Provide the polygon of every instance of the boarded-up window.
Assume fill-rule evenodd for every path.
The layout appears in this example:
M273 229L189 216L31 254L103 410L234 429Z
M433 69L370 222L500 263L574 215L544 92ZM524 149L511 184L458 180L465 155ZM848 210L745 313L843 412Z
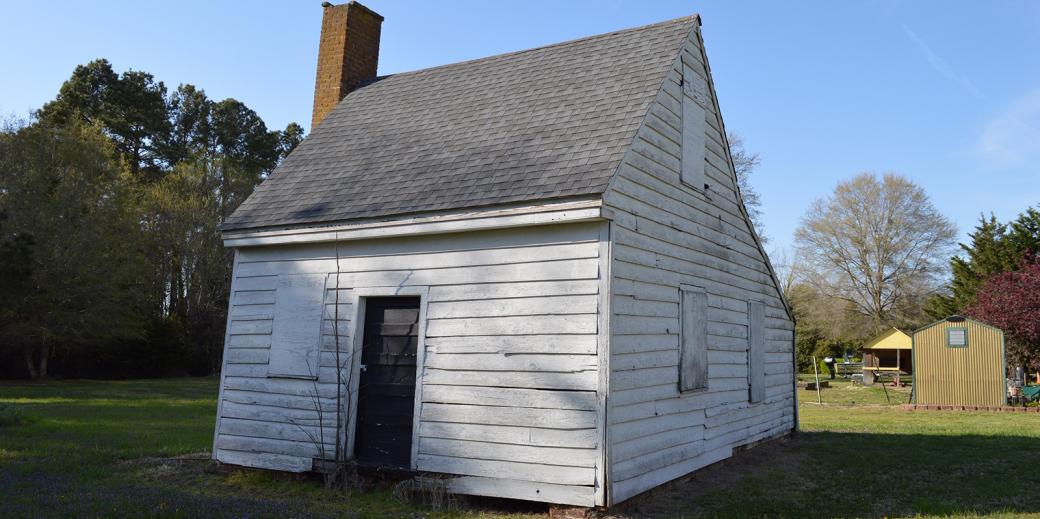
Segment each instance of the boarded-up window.
M682 182L696 189L704 189L706 179L705 172L705 117L707 102L707 82L689 66L684 63L683 67L682 126L682 145L681 178Z
M308 378L316 378L318 374L318 356L324 305L326 274L309 274L307 275L280 275L277 286L268 376L273 377Z
M765 397L765 308L764 303L752 300L749 304L749 336L748 340L749 346L748 352L749 374L749 402L762 402Z
M704 290L696 287L682 286L680 290L681 318L680 357L679 388L681 392L707 388L708 383L708 364L707 360L706 327L707 298Z

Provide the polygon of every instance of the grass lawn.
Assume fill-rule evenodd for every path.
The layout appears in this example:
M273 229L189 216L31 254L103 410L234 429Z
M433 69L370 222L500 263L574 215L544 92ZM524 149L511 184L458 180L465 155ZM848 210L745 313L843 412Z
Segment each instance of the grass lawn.
M389 489L349 492L324 490L314 479L243 470L213 472L207 460L215 411L216 379L171 379L167 380L112 382L71 381L36 384L0 383L0 406L13 404L23 418L19 425L0 425L0 516L295 517L525 517L541 510L480 500L445 512L398 500ZM908 412L887 403L881 389L856 387L839 380L822 394L825 405L816 404L816 393L799 389L802 430L796 437L764 444L622 505L611 512L622 517L809 517L952 516L1040 517L1040 415L955 412ZM905 403L907 392L889 388L892 404Z

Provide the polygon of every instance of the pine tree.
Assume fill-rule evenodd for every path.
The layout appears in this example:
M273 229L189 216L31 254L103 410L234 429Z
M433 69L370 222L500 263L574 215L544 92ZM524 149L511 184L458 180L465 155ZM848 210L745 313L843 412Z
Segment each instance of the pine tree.
M977 293L989 277L1017 269L1022 259L1040 252L1040 212L1033 208L1029 208L1008 224L999 222L994 215L980 217L979 223L969 235L971 243L959 245L965 255L953 257L950 262L952 278L948 287L948 293L933 296L926 305L926 310L932 318L941 319L954 314L962 313L977 302Z

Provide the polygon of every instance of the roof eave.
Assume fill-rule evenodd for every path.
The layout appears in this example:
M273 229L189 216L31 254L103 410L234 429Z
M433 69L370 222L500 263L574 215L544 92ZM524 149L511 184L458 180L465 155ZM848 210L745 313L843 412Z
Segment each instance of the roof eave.
M279 228L230 230L222 232L224 247L242 247L344 241L471 231L603 220L601 196L590 198L550 201L530 204L502 206L397 216L389 218L334 222L318 225L312 224Z

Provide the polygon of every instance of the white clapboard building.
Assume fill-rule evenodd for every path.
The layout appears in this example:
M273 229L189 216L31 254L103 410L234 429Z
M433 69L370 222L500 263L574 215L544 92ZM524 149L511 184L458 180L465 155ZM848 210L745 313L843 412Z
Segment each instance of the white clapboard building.
M222 237L235 256L213 457L223 463L298 473L329 465L337 444L358 464L437 474L452 492L586 506L609 506L732 455L736 450L794 431L796 415L792 316L741 199L703 44L699 17L694 16L498 56L381 77L375 74L381 16L354 2L324 8L312 133L225 223Z

